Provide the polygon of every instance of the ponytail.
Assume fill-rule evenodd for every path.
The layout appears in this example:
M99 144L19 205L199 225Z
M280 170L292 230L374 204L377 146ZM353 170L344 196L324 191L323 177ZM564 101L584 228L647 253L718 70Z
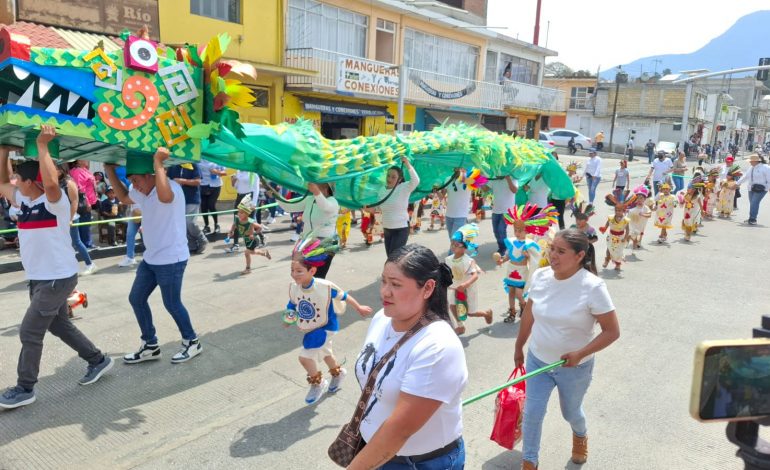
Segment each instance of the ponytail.
M575 228L571 228L557 232L556 236L561 238L567 242L576 253L584 252L584 256L581 263L583 268L596 275L598 270L597 270L595 258L595 251L593 246L589 241L587 235L581 230Z

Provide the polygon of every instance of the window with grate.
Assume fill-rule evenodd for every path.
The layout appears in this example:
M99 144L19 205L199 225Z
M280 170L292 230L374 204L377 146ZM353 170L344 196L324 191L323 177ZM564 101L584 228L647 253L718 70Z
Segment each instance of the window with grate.
M291 49L302 48L315 48L365 58L366 54L368 17L354 12L333 6L324 4L314 0L289 0L287 36L287 47Z
M594 91L594 87L572 87L570 97L570 109L592 109L592 102Z
M478 47L472 45L411 29L406 29L404 41L404 63L411 68L456 77L475 80L478 61L480 52Z
M230 22L237 23L241 23L241 0L190 0L190 10L192 14L204 16Z

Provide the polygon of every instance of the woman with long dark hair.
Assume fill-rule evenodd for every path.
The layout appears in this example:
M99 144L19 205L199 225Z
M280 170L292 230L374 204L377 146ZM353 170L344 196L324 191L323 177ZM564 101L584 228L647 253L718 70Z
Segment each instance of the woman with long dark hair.
M380 194L387 199L379 206L382 213L382 223L384 230L384 240L387 257L397 249L406 245L409 234L409 215L407 209L411 193L416 189L420 181L418 174L406 157L402 157L402 164L408 170L409 180L405 180L403 169L397 166L392 167L387 171L386 186Z
M557 387L563 417L569 422L573 432L571 460L577 464L586 463L588 453L586 418L581 405L591 381L595 353L605 348L618 339L620 331L615 309L603 280L591 272L593 264L588 255L590 243L585 233L577 229L568 229L557 233L550 247L550 266L539 269L533 274L527 302L515 346L514 362L517 368L525 364L524 345L529 341L525 370L532 371L563 359L567 361L564 366L528 379L522 427L523 439L522 470L538 469L538 458L543 421L551 392ZM597 335L593 334L597 323L602 331Z
M451 269L445 264L440 262L433 252L423 246L411 244L392 251L384 267L380 292L384 306L371 321L362 351L355 364L356 377L363 388L374 367L402 337L424 318L431 322L405 341L376 376L376 389L369 400L359 428L366 445L348 468L396 470L410 468L435 468L459 470L464 466L465 454L462 432L461 394L467 382L468 373L463 348L449 321L447 289L452 282Z

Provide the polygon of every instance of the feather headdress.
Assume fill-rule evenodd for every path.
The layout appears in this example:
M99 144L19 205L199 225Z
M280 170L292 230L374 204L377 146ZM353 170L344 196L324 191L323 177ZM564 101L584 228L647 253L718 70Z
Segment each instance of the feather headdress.
M463 178L464 187L472 190L476 190L482 187L488 182L488 178L482 174L480 169L474 168L470 168L466 173Z
M609 206L616 207L622 207L624 211L636 204L637 195L635 193L630 195L626 194L623 202L619 201L614 194L607 194L605 197L605 201ZM628 191L625 192L628 193Z
M318 267L323 265L330 255L339 251L339 245L336 239L331 237L323 239L318 239L314 237L313 232L310 232L302 239L295 244L292 254L292 259L300 258L303 263L309 266Z
M527 233L538 235L542 235L546 233L552 224L557 223L559 214L553 205L549 205L541 210L537 205L528 203L523 206L515 206L509 209L504 216L506 223L515 227L524 227Z
M650 192L648 187L642 184L633 189L633 193L638 197L643 197L647 198L650 196Z
M573 217L577 219L583 217L586 219L588 219L594 215L595 215L595 208L592 203L586 204L585 202L581 202L577 207L574 203L570 205Z
M705 187L705 183L703 178L701 175L697 175L693 177L688 186L688 188L692 188L701 189Z
M478 246L474 241L479 235L478 225L474 223L462 225L453 235L452 240L462 243L469 251L470 256L476 256Z
M737 163L732 165L728 168L727 174L734 178L738 178L742 176L741 170L739 165Z
M574 161L570 162L566 165L566 171L569 172L577 172L581 165L577 162Z

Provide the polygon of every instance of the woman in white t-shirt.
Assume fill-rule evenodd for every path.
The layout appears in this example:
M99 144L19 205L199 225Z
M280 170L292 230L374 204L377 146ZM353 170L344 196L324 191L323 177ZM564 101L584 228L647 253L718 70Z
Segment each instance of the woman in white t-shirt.
M409 181L405 180L402 168L394 166L387 170L386 186L379 195L386 200L379 205L382 215L382 223L384 230L384 240L387 257L396 249L405 245L408 239L409 231L409 215L407 210L411 194L417 187L420 181L418 174L406 157L402 157L401 160L404 167L409 171Z
M363 386L375 365L423 315L433 316L436 320L424 327L402 345L398 351L380 371L376 379L376 389L370 398L360 427L361 435L367 444L347 469L368 469L439 468L449 470L459 470L464 467L465 453L462 435L462 415L461 394L467 383L468 373L462 344L450 325L447 300L447 288L452 282L451 270L428 249L411 243L392 252L384 267L380 291L384 308L374 316L368 330L364 345L354 367L359 384Z
M532 276L528 298L515 347L515 366L521 366L525 362L523 348L529 339L526 369L530 372L562 359L567 361L564 366L528 379L523 421L522 470L533 470L537 468L542 426L549 398L554 386L558 389L562 416L570 423L573 432L572 461L579 465L587 460L587 434L586 421L582 406L584 396L590 384L594 362L593 354L605 348L618 339L620 333L615 309L604 282L589 270L590 262L586 255L590 244L585 234L576 228L558 232L550 247L550 266L539 269ZM595 336L595 327L598 322L601 332Z

